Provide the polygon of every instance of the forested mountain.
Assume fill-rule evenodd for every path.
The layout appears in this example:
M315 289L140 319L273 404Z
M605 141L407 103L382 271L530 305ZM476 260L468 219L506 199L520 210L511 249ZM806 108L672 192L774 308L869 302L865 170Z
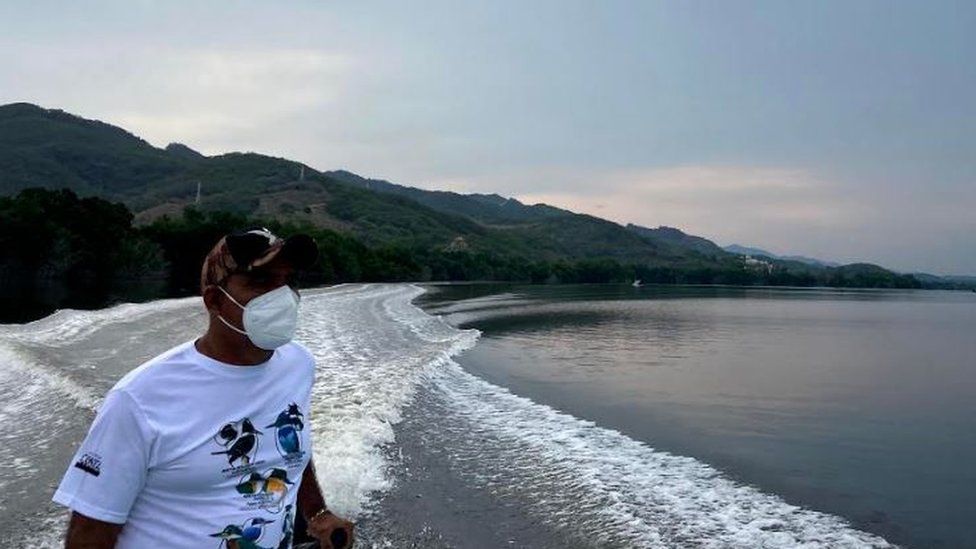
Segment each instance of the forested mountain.
M497 194L463 194L447 191L430 191L396 184L383 180L365 178L344 170L324 172L326 175L361 188L407 197L438 211L464 215L488 225L500 225L541 220L560 216L573 215L572 212L544 204L526 205L515 199L503 197Z
M83 195L99 195L116 199L133 192L137 193L161 180L174 177L186 169L187 162L178 155L157 148L120 128L97 121L88 120L57 110L47 110L24 102L0 106L0 194L9 195L28 187L69 188Z
M351 233L366 243L448 248L496 253L550 260L561 259L610 258L656 264L713 262L689 249L637 235L613 222L544 205L528 205L496 195L471 195L416 189L364 178L345 171L320 172L290 160L251 153L235 153L206 157L179 143L160 149L119 128L66 113L21 103L0 107L0 194L11 194L27 187L69 188L81 196L96 196L126 204L135 214L136 223L147 223L164 215L177 215L188 205L197 203L198 184L200 189L199 210L222 211L313 225Z
M728 252L724 250L712 241L701 237L687 234L676 228L663 226L653 229L632 224L628 224L625 228L647 239L667 242L679 247L687 248L701 253L708 256L719 257L728 255Z
M464 272L497 276L485 264L510 262L611 261L619 267L601 267L616 279L638 276L638 269L657 269L652 278L674 282L829 284L833 272L788 260L764 265L746 264L741 256L723 250L710 241L669 227L649 228L618 223L542 204L530 205L494 194L467 194L424 190L359 176L345 171L321 172L291 160L252 153L232 153L207 157L180 143L158 148L118 127L26 103L0 106L0 196L15 194L26 188L69 189L81 197L95 197L124 204L134 215L135 226L148 226L159 220L178 219L189 205L203 215L221 211L247 219L257 219L310 227L347 235L368 247L400 250L398 254L419 257L432 253L447 254L474 269ZM880 267L873 274L876 285L905 284Z

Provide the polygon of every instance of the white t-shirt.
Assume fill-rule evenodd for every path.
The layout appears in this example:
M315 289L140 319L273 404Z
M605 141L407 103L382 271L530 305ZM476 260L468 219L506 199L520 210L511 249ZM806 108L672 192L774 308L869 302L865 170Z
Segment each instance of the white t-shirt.
M267 362L252 366L228 365L201 354L190 340L154 358L124 376L106 396L87 435L71 462L52 500L89 517L123 525L117 548L173 547L218 549L234 538L241 549L290 547L298 487L311 454L312 441L308 413L315 369L314 358L304 346L293 342L278 348Z

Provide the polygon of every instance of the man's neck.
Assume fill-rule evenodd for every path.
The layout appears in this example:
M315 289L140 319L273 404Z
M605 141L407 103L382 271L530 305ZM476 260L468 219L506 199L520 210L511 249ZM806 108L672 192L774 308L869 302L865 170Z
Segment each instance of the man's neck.
M255 347L243 336L239 336L232 341L216 331L211 327L204 335L195 341L195 347L200 353L220 362L247 367L263 363L271 358L274 352Z

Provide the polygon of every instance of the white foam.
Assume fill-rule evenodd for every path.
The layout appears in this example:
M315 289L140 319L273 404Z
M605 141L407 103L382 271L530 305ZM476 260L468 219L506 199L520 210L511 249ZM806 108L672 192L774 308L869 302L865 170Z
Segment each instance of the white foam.
M0 424L7 424L7 420L12 421L25 410L36 406L38 397L42 395L50 395L52 390L62 398L66 397L77 407L94 411L100 405L101 397L91 390L55 370L34 362L23 353L15 349L13 345L0 341L0 387L5 395L0 410Z
M476 331L460 331L426 314L410 303L423 289L401 285L371 285L344 292L311 295L303 299L299 338L317 356L318 376L313 393L312 421L315 435L315 460L319 479L329 497L330 507L347 516L355 517L367 511L374 496L392 487L392 476L384 449L395 440L393 426L401 420L400 411L411 399L426 370L444 365L451 355L473 345L478 335Z
M3 541L4 547L15 548L48 549L60 549L64 547L64 534L71 513L59 507L51 509L46 509L45 513L32 518L33 523L30 529L7 535Z
M199 304L200 297L158 300L142 303L126 303L103 309L89 310L61 309L44 318L25 324L16 324L0 325L0 336L24 343L45 345L55 347L63 347L85 339L95 331L115 324L133 322L152 314L180 309Z
M430 372L432 386L443 400L445 416L458 418L438 426L438 431L454 441L450 446L452 458L472 479L502 497L515 497L542 520L599 546L658 547L892 547L883 538L851 528L842 518L793 506L778 497L732 481L717 470L697 460L655 450L620 433L577 418L519 396L465 372L452 360L443 368Z
M0 486L5 495L0 501L0 515L15 512L24 499L34 497L39 486L45 486L47 482L39 482L38 476L51 469L51 463L43 458L54 448L60 448L59 443L65 432L73 427L79 417L90 417L90 412L98 407L101 398L69 378L36 363L7 343L0 342L0 417L0 463L4 463L4 474ZM20 547L56 547L64 526L54 535L40 534L22 544L9 545ZM33 513L33 520L47 522L51 514L50 510L41 513Z

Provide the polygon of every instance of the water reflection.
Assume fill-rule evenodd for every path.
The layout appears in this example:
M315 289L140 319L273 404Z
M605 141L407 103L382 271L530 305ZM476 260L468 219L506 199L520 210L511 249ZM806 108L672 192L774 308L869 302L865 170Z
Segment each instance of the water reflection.
M482 285L442 287L424 298L423 306L454 323L484 331L482 342L460 358L467 369L514 392L631 435L661 449L702 458L742 480L785 496L789 501L843 515L860 526L902 542L924 546L972 547L968 517L976 516L976 472L964 464L976 461L976 337L976 294L961 292L691 287L568 286L560 287Z

